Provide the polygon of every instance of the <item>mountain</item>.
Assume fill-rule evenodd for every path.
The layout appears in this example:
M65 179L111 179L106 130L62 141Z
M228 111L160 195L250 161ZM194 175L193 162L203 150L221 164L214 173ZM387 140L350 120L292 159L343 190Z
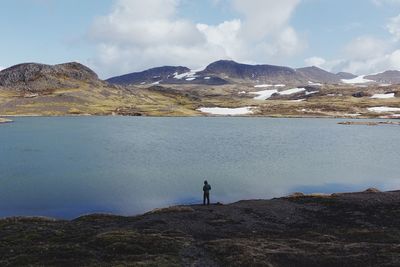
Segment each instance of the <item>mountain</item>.
M297 71L299 73L310 81L314 82L331 83L339 83L340 79L337 75L319 68L314 66L310 67L298 68Z
M43 92L48 90L64 88L73 88L78 87L83 83L95 85L99 85L104 83L98 77L96 73L87 67L79 63L74 62L55 65L49 65L34 63L28 63L16 65L0 71L0 87L21 91L38 92Z
M158 90L152 90L140 87L130 88L124 86L114 85L99 79L96 73L89 68L79 63L68 63L56 65L49 65L34 63L25 63L11 67L0 72L0 115L38 115L53 116L76 115L109 115L113 114L126 115L152 115L156 116L163 115L176 115L180 116L198 114L193 105L198 96L189 92L184 94L165 88ZM189 70L183 68L181 72Z
M261 83L278 83L301 82L305 81L304 77L298 75L298 73L294 69L287 67L271 65L251 65L238 63L234 61L228 60L221 60L210 64L206 68L201 74L206 75L215 75L220 77L224 79L228 79L249 81Z
M272 65L252 65L239 63L231 60L220 60L209 64L203 71L193 71L186 67L177 67L169 66L154 68L140 72L136 72L112 78L105 80L111 84L126 85L165 84L190 84L213 85L219 85L241 83L264 84L280 84L303 85L311 82L326 83L331 84L340 83L341 79L352 77L356 77L351 74L343 73L336 74L326 71L315 66L295 69L289 67Z
M146 83L156 83L174 76L184 73L190 72L190 68L180 66L174 67L176 66L166 66L154 68L140 72L137 72L111 78L106 80L108 82L113 84L126 85Z
M166 66L154 68L140 72L136 72L115 77L110 78L106 80L108 82L112 84L123 85L141 85L150 84L154 85L159 84L191 84L214 85L222 85L228 82L218 77L212 76L208 76L200 75L198 72L192 71L189 68L180 66Z
M373 75L365 76L365 79L367 79L375 81L379 83L392 84L399 84L400 82L400 71L394 70L390 70L377 74Z
M340 72L335 75L337 76L341 79L353 79L357 77L358 76L351 73L344 72Z

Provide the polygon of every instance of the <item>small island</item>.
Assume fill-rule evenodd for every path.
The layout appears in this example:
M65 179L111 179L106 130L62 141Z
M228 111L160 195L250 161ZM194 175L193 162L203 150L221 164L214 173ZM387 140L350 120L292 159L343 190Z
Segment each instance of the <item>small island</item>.
M0 124L14 122L12 120L3 118L0 118Z

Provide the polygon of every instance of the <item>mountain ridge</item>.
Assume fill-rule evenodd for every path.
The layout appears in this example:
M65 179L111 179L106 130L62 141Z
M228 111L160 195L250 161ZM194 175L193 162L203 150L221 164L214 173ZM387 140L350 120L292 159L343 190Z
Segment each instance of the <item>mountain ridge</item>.
M231 60L219 60L209 64L204 70L198 71L191 71L188 67L176 66L178 67L170 66L153 68L139 72L135 72L110 78L105 81L113 84L126 85L136 85L153 83L162 84L192 84L215 85L220 85L236 83L244 83L263 84L267 83L276 84L283 84L281 83L296 85L303 84L308 84L309 82L325 84L337 84L342 82L341 79L352 79L359 76L345 72L334 73L327 71L316 66L312 66L299 68L294 68L283 66L264 64L258 64L254 65L241 63ZM375 78L379 83L384 81L387 83L400 84L400 71L387 71L381 73L381 76L374 75L365 76L369 79ZM171 68L167 76L163 75L164 68ZM124 77L136 77L129 82L123 81ZM156 77L161 79L149 79L148 73L151 73L153 78ZM176 68L182 68L182 71L175 73Z
M73 88L79 86L80 83L87 83L97 85L104 83L93 70L77 62L71 62L54 65L50 65L38 63L24 63L12 66L4 70L0 71L0 87L22 91L37 92L41 92L57 88Z

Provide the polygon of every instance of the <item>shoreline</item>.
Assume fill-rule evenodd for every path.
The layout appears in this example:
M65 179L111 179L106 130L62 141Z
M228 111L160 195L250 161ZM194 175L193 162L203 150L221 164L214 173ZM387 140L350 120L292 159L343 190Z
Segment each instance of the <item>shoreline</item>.
M0 222L3 221L19 219L34 219L54 221L73 221L84 217L91 216L101 216L122 217L131 218L144 216L149 214L160 213L167 211L173 210L177 208L194 207L209 207L207 206L203 206L200 200L198 204L180 204L152 209L141 213L129 215L124 215L113 213L105 212L85 213L71 219L59 218L52 217L39 215L27 216L20 215L16 216L12 216L0 217ZM319 193L311 193L293 192L286 196L276 197L268 199L244 199L238 200L234 202L228 203L224 203L218 202L210 204L210 207L219 206L227 206L234 205L238 203L241 203L257 201L270 201L282 199L310 198L334 198L341 195L345 195L369 193L387 193L400 192L396 190L386 191L381 191L375 188L369 188L363 191L351 192Z
M196 205L176 206L158 209L136 216L122 216L107 214L90 214L81 216L72 220L58 220L42 217L11 217L0 220L0 266L11 266L186 266L298 266L302 267L337 266L398 266L400 259L400 191L381 192L375 189L369 189L363 192L307 195L296 193L286 197L263 200L245 200L226 205L216 204L208 206Z
M28 117L26 118L45 117L49 118L78 117L129 117L168 118L265 118L288 119L340 119L363 120L374 120L372 119L381 120L400 120L400 117L390 117L384 116L380 117L358 116L321 116L303 115L305 116L297 115L241 115L237 115L233 116L229 115L217 115L205 114L182 116L183 115L172 116L174 115L156 116L148 115L138 116L114 115L110 114L106 115L86 114L79 115L75 114L55 115L29 114L7 115L0 114L0 118L17 118L22 117L20 118Z

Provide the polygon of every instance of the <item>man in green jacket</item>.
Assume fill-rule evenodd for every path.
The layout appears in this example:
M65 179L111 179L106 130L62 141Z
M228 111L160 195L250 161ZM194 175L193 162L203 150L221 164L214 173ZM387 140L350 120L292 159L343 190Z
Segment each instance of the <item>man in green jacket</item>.
M210 205L210 193L211 187L206 180L205 182L204 180L203 193L204 193L203 196L203 205L206 205L206 199L207 201L207 205Z

